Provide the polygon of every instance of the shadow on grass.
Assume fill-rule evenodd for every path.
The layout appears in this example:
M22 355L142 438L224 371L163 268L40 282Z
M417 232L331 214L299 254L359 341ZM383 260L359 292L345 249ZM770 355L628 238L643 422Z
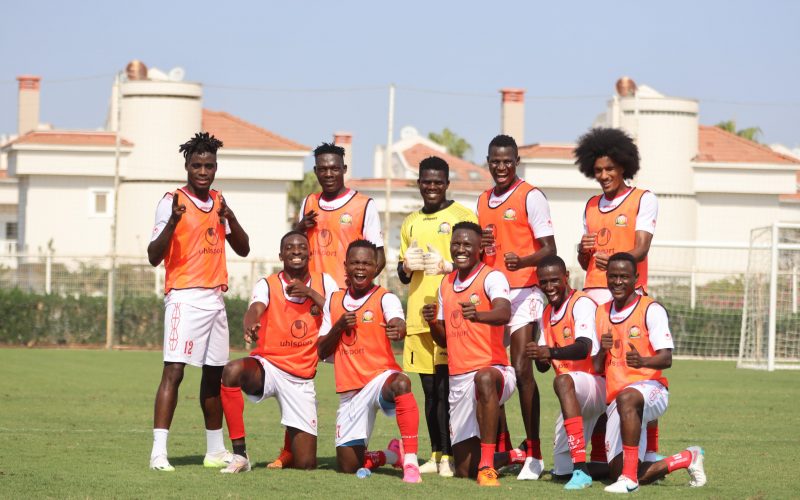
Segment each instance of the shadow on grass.
M189 455L187 456L168 457L170 464L174 466L179 465L203 465L204 455Z

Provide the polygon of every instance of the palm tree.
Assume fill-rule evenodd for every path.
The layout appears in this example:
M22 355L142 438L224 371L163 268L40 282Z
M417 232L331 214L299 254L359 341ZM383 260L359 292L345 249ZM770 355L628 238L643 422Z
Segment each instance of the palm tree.
M467 153L471 152L472 148L470 144L464 139L453 132L448 128L444 128L441 133L429 132L428 137L429 139L441 145L446 147L447 152L452 155L463 159Z
M758 142L757 137L763 133L760 127L753 127L737 130L736 124L735 120L729 120L720 122L715 126L717 127L751 141L754 142Z
M289 215L292 221L296 221L296 218L299 214L300 207L305 197L309 194L318 190L319 186L316 176L313 170L306 172L301 181L292 181L289 188L288 195Z

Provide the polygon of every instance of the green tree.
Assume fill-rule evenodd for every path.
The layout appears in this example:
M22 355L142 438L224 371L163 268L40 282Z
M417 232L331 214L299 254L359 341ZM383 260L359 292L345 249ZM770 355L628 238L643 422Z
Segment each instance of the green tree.
M448 128L444 128L441 133L429 132L428 137L429 139L443 146L445 146L448 153L459 158L464 158L466 154L472 151L472 146L463 138L459 136Z
M717 127L734 134L754 142L758 142L758 138L762 133L761 127L750 127L743 129L737 130L737 128L735 120L728 120L726 121L720 122L715 126Z
M289 214L292 220L295 221L300 209L301 204L307 195L318 190L319 188L318 182L315 174L313 170L306 172L301 181L292 181L288 192Z

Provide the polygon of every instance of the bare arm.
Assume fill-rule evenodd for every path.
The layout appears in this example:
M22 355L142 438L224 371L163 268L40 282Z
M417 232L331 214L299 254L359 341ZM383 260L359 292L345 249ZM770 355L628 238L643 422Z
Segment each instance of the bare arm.
M524 268L536 266L541 259L551 255L556 255L556 245L553 235L535 239L541 246L535 253L525 256L519 256L512 252L505 253L505 264L508 270L513 271Z
M245 342L250 343L258 341L258 332L261 328L260 319L268 306L261 302L255 302L249 306L249 307L245 314L243 323L244 327L244 338Z
M648 255L653 236L653 234L649 232L641 230L637 230L635 233L635 245L633 249L628 252L639 262L643 261Z
M158 266L162 261L165 255L175 229L186 209L185 205L178 203L178 196L173 193L172 204L172 213L166 225L157 238L149 243L148 248L148 260L153 267Z
M318 346L318 352L320 359L326 359L334 353L338 345L342 335L345 331L356 326L356 316L354 312L345 312L333 325L327 335L321 337Z
M661 370L670 368L672 363L672 349L661 349L657 351L654 356L646 357L641 356L632 343L629 343L630 350L626 353L626 361L627 365L633 368L647 368L657 370Z
M377 271L376 275L381 273L381 272L384 268L386 264L386 262L385 251L383 247L379 247L378 249L377 256Z
M492 308L488 311L476 311L475 305L470 302L460 302L462 309L462 314L464 318L470 321L496 326L501 326L505 325L509 322L511 315L511 309L510 300L503 298L495 298L492 302Z
M593 366L596 373L601 374L605 373L605 365L608 352L613 346L613 337L610 331L601 335L600 347L597 354L593 356Z
M422 313L423 317L429 325L432 338L440 347L446 347L446 332L444 322L440 321L436 318L438 308L438 304L426 304L423 306Z
M249 237L239 223L235 215L226 202L224 198L220 194L220 204L219 215L221 219L226 219L231 230L230 234L226 235L226 239L236 254L245 258L250 253Z

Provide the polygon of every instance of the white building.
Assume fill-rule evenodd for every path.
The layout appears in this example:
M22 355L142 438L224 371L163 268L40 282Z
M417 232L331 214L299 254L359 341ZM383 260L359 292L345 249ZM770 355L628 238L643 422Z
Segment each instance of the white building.
M135 66L127 78L113 88L108 122L105 129L96 131L42 130L39 126L39 78L20 77L19 136L0 147L0 158L7 167L7 178L0 178L0 224L5 223L6 235L16 235L17 252L36 253L50 249L61 255L102 256L110 254L114 199L118 197L117 254L127 256L145 256L151 233L156 204L165 193L185 184L186 174L178 146L200 131L208 131L224 142L224 147L218 151L218 170L214 187L220 190L250 236L251 257L276 257L278 239L287 229L287 200L288 182L302 179L304 158L310 152L309 148L226 113L202 108L202 84L172 80L156 70L136 72ZM118 154L120 189L115 193L114 182ZM119 119L120 143L116 142L117 115Z

